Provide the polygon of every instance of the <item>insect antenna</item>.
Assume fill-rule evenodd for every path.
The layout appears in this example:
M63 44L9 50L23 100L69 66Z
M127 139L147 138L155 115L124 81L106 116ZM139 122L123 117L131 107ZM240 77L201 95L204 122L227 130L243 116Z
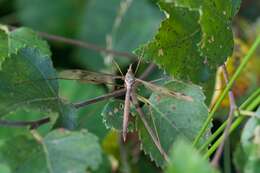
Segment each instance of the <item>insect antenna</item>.
M138 71L139 67L141 63L141 60L138 56L138 62L136 68L134 72L134 74L135 76Z
M122 77L124 77L124 75L119 65L114 58L112 61L116 68L119 72Z

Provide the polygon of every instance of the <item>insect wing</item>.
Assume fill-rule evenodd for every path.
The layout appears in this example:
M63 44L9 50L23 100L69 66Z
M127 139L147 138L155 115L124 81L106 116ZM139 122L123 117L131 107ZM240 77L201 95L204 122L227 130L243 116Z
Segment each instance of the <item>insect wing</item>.
M82 70L64 70L59 73L59 79L72 80L78 80L85 83L92 83L96 84L107 83L114 84L114 80L117 79L122 79L122 77L120 76L115 76L113 75L100 73L88 71Z
M140 82L146 87L155 92L165 95L188 101L193 101L192 97L190 96L188 96L182 93L173 91L167 88L156 85L139 79L135 79L139 82Z

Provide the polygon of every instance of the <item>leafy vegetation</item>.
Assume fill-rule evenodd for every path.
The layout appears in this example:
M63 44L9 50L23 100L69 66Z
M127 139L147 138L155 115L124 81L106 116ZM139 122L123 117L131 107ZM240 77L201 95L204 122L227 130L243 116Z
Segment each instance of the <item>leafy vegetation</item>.
M0 173L45 173L126 172L163 172L167 173L200 172L205 173L230 172L258 173L260 169L260 144L259 107L260 103L259 76L259 24L250 25L243 21L242 16L236 16L241 4L241 0L122 0L107 2L100 0L67 0L47 1L18 0L8 1L2 0L0 4L0 92ZM123 122L127 125L126 141L122 138Z

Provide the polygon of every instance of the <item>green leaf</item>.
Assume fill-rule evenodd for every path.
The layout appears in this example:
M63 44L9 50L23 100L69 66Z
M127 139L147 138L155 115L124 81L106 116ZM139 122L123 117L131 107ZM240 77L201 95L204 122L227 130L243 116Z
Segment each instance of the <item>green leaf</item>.
M0 94L0 101L7 100L1 105L0 103L0 112L2 116L11 110L13 111L21 106L25 106L29 107L35 102L43 106L37 106L31 106L33 107L39 109L46 108L48 113L51 110L57 112L61 115L58 122L58 126L70 129L74 128L76 126L75 121L75 112L73 106L63 102L58 97L58 85L57 81L52 79L56 78L56 73L50 58L51 52L47 43L47 42L38 37L37 33L27 28L22 27L10 32L6 31L7 42L4 50L5 52L5 56L10 59L5 61L5 68L0 73L0 78L4 79L0 83L4 85L0 89L4 92L8 92L8 94ZM49 100L49 104L43 105L41 104L48 102ZM0 42L5 39L0 38ZM6 107L10 104L10 108ZM38 98L42 96L44 98Z
M15 4L17 12L17 16L21 23L24 25L40 31L44 31L49 33L67 36L73 36L77 30L77 25L79 24L83 10L84 4L87 3L83 0L77 0L73 1L69 0L54 0L56 1L48 0L33 0L35 1L27 0L16 0Z
M51 54L47 42L39 38L37 34L33 31L30 29L22 27L14 30L15 31L9 32L6 26L4 26L0 25L0 71L2 67L2 63L4 60L6 58L13 53L15 53L22 48L28 47L39 48L42 53L42 54L50 56Z
M44 139L43 137L42 146L37 143L30 135L21 135L10 139L3 144L0 148L0 163L3 163L9 167L13 172L18 173L33 173L37 172L42 173L61 173L59 172L68 173L72 172L75 173L85 173L87 169L96 170L101 162L102 161L101 152L101 148L97 141L97 137L90 133L85 131L77 132L72 132L60 129L50 132Z
M115 50L124 51L130 52L140 45L151 39L156 30L159 26L161 19L161 15L160 11L153 6L148 0L128 1L122 0L112 1L108 1L110 2L105 4L103 0L90 0L86 6L82 24L78 38L79 38L98 45L111 48ZM103 70L106 65L110 65L104 57L98 52L98 53L84 49L79 49L76 53L77 61L79 62L89 69L97 70L98 69ZM127 59L117 59L122 64L126 64L130 61ZM108 38L112 39L111 45L107 44L109 42ZM126 4L129 3L128 9L124 7L128 6L120 4ZM125 14L122 15L122 11L126 10Z
M55 130L47 135L44 139L43 144L44 150L47 160L48 167L50 172L57 173L63 172L66 173L72 172L79 173L85 173L86 168L90 168L92 170L96 170L101 162L102 161L101 148L98 142L97 137L90 133L86 131L76 132L72 132L60 130Z
M112 129L116 129L120 131L122 131L123 118L124 110L124 101L122 100L113 100L113 99L109 101L104 108L102 113L103 119L103 121L107 128ZM135 117L136 113L133 108L131 109L130 120L128 126L128 131L131 132L135 130L135 126L134 121L131 121L131 118L133 118L131 115L133 114Z
M40 109L47 110L53 110L57 111L59 106L58 87L57 81L53 80L46 80L48 79L56 77L56 73L52 65L51 59L47 56L41 54L41 53L38 49L26 48L22 48L15 54L11 54L10 57L5 60L2 65L2 69L0 72L0 116L2 116L21 107L27 107Z
M48 172L46 159L45 160L44 153L41 146L28 134L23 134L25 135L14 136L16 137L11 138L4 143L0 148L0 163L1 163L5 164L12 173L36 173L34 172L41 173L46 173Z
M15 53L22 48L29 47L34 48L38 48L44 56L45 55L52 56L48 45L46 41L42 40L37 34L37 33L32 30L28 28L22 27L14 30L10 32L8 30L4 25L0 28L0 44L1 42L0 50L1 54L0 55L0 63L5 58L10 55L10 54Z
M244 170L239 170L246 173L258 173L260 170L260 121L259 117L255 116L257 117L252 117L248 120L243 129L241 137L241 147L240 155L238 155L244 159L244 162L243 167L237 167L241 169L241 168ZM260 114L260 109L259 107L256 113Z
M167 165L167 169L166 167L165 173L216 173L219 172L212 167L211 167L210 163L202 157L199 153L199 152L192 148L191 144L187 142L180 140L178 140L174 145L173 149L171 152L170 158L170 162Z
M154 93L151 96L149 100L149 105L145 105L143 109L146 114L146 120L152 129L154 133L158 135L161 144L165 152L168 153L173 144L177 138L181 137L186 139L190 141L193 141L203 124L207 117L208 113L207 108L204 103L205 98L202 91L198 86L181 82L176 81L172 81L165 86L169 89L179 92L192 97L193 101L182 100L175 98ZM162 156L153 142L149 134L146 129L141 120L138 120L138 129L143 151L150 155L151 159L155 161L157 165L162 166L164 162L164 160ZM201 143L207 138L205 136Z
M233 37L231 29L232 10L234 6L239 6L236 4L232 4L231 0L214 0L210 1L204 0L199 0L195 1L189 0L185 0L167 1L161 0L159 4L162 10L167 13L167 18L163 21L159 30L154 39L147 44L136 50L136 54L140 56L143 55L144 60L152 61L164 68L168 73L178 78L189 80L196 82L204 82L210 79L210 78L220 64L223 64L227 57L232 55L233 47Z
M30 29L28 28L22 27L17 29L16 29L9 33L10 47L10 53L15 53L22 48L29 47L33 48L37 48L41 51L42 55L51 56L51 52L48 45L46 41L41 39L38 35L37 33Z
M72 106L65 103L58 97L58 85L57 80L54 80L57 76L50 57L50 51L46 42L40 39L31 29L21 28L9 33L10 44L9 44L11 52L10 56L3 62L1 71L0 72L0 110L0 116L2 116L21 107L26 107L32 109L44 110L45 113L56 112L63 116L63 118L70 117L70 119L75 116ZM71 129L72 123L71 121L69 127L68 124L63 124L63 127Z

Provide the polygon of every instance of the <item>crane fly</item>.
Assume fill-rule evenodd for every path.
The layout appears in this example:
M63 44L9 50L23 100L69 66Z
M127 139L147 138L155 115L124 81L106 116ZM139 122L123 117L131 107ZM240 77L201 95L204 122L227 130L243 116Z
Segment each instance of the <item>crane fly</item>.
M103 84L109 84L116 85L115 80L118 79L124 81L124 86L126 90L125 96L124 109L123 119L122 126L123 126L122 133L123 139L125 142L126 138L127 130L130 111L131 98L133 102L133 95L135 95L135 93L134 89L136 85L137 84L141 84L145 86L146 88L151 90L159 94L168 96L187 101L193 101L192 97L179 92L174 91L167 88L151 83L153 82L148 82L138 78L136 78L132 70L132 65L130 65L127 72L125 76L118 76L110 74L94 72L85 70L72 69L68 70L63 70L59 72L58 77L45 79L48 80L70 80L79 81L84 83ZM22 83L31 82L31 81L21 81L17 83ZM37 81L37 78L36 80L34 79L33 81Z
M78 80L78 81L91 83L100 84L105 83L110 84L114 84L115 79L119 79L124 81L124 86L126 89L124 106L124 110L122 126L123 126L122 133L123 139L125 142L126 138L127 130L130 111L131 97L131 96L134 91L134 87L136 83L139 83L143 85L147 88L151 90L160 94L188 101L192 101L192 97L191 97L179 92L173 91L167 88L156 85L150 82L145 81L138 78L135 78L134 74L132 70L132 66L130 65L127 72L125 76L118 76L109 74L93 72L89 71L81 70L64 70L59 73L59 75L58 79L69 80Z
M105 84L116 84L115 80L118 79L124 81L124 89L116 90L125 92L125 97L123 117L122 128L122 135L124 142L126 139L127 131L130 112L130 108L131 104L135 107L143 123L153 142L159 151L166 161L169 161L167 154L161 145L159 137L155 128L155 132L149 125L145 117L145 115L138 103L138 99L145 103L150 103L143 97L137 97L135 91L136 86L141 84L152 91L164 96L173 97L181 100L188 101L193 101L193 98L180 92L177 92L167 88L154 84L154 82L159 80L150 81L148 82L138 78L136 78L132 70L132 66L130 65L127 72L124 76L118 76L109 74L93 72L92 71L69 69L71 70L63 70L59 72L58 77L49 77L44 80L70 80L79 81L84 83ZM29 83L33 81L37 81L37 78L32 80L22 81L17 81L16 84ZM101 96L95 99L100 101ZM82 101L81 105L85 105ZM41 81L42 79L38 79ZM106 94L109 95L111 94Z

